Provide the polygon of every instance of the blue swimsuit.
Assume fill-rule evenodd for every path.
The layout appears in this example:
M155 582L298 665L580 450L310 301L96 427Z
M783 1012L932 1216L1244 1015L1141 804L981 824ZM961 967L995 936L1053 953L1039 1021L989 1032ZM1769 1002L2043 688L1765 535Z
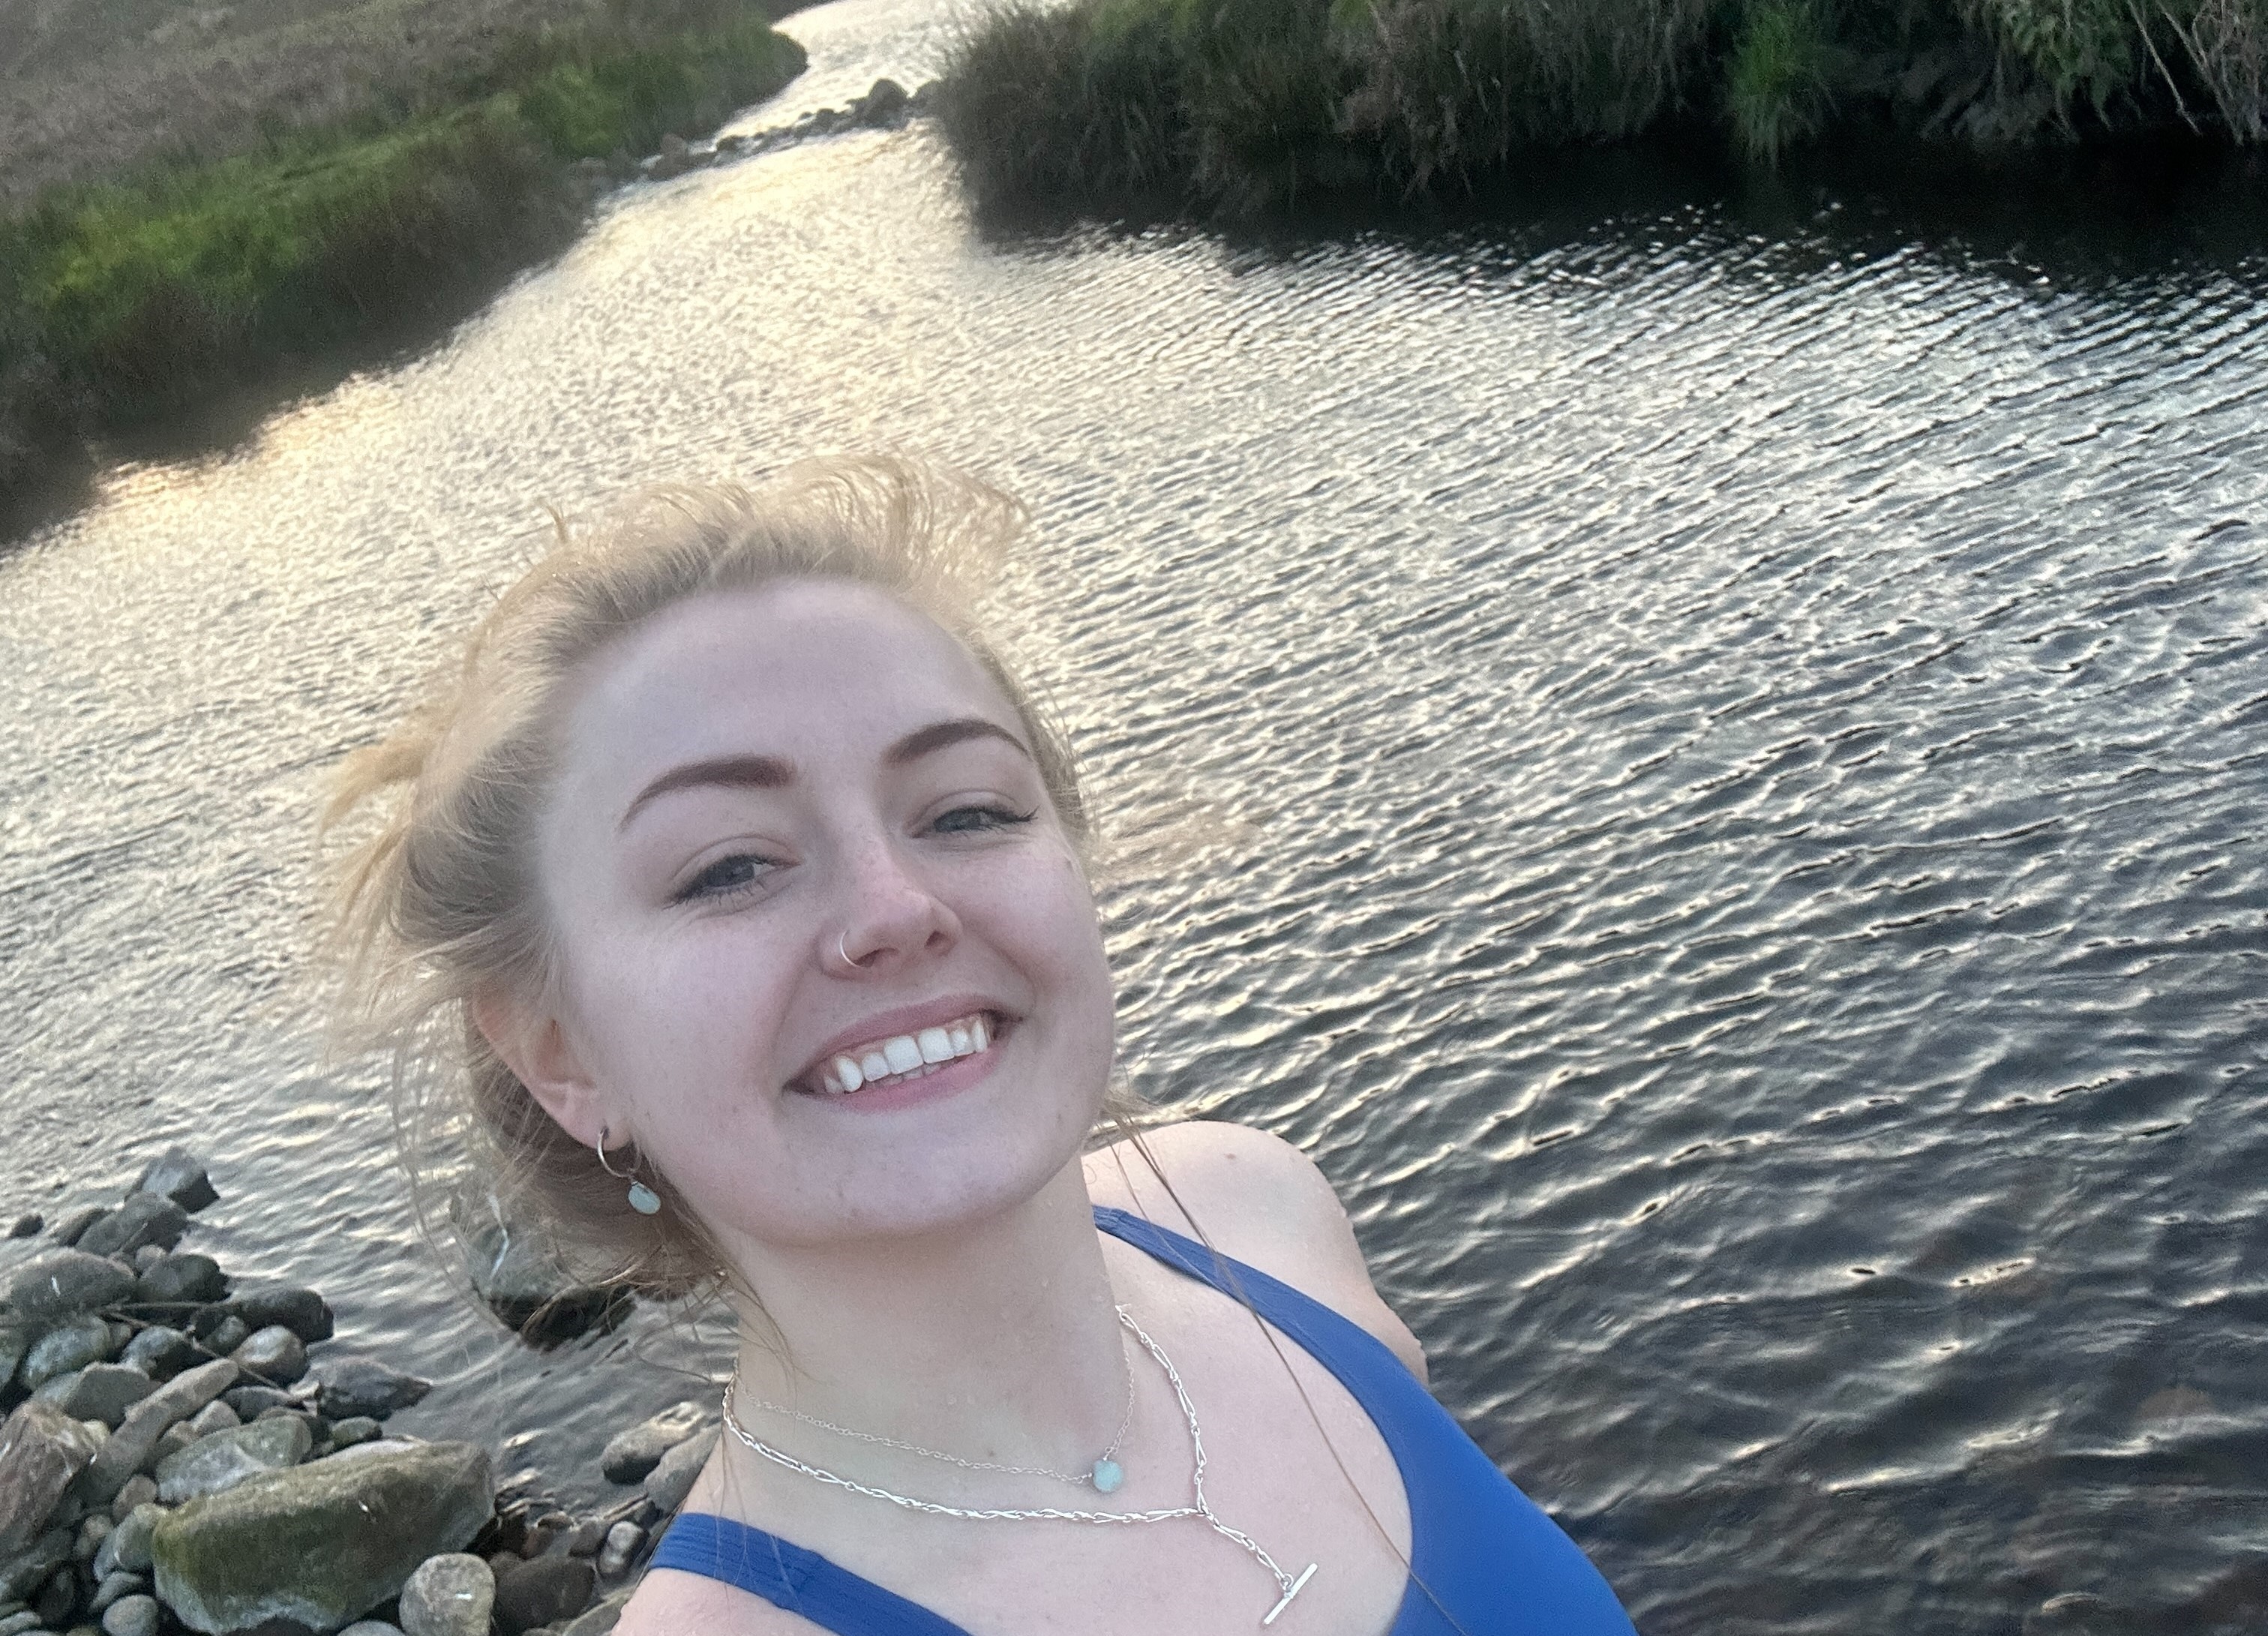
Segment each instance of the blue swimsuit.
M1372 1419L1397 1464L1410 1506L1413 1572L1389 1636L1634 1636L1631 1623L1598 1572L1549 1518L1511 1484L1389 1350L1351 1321L1270 1276L1230 1259L1227 1264L1259 1313L1329 1370ZM968 1636L963 1628L784 1539L711 1514L680 1515L659 1544L651 1565L705 1576L755 1594L838 1636ZM1228 1293L1211 1252L1189 1238L1112 1207L1094 1208L1097 1227L1189 1275ZM1454 1615L1446 1619L1433 1598Z

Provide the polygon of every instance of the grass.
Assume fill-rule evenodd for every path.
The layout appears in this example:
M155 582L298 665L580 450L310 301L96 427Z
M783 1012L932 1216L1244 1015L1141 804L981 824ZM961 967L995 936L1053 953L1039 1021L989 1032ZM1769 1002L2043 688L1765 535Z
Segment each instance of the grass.
M55 184L0 226L0 491L27 479L73 436L115 430L185 409L295 355L454 306L571 238L590 198L589 160L651 151L666 132L697 133L781 86L803 67L801 49L768 27L769 10L732 0L645 0L635 9L591 11L572 23L495 37L480 60L459 59L417 97L389 95L326 124L276 122L249 152L151 162L122 179Z
M1286 208L1319 191L1415 195L1537 165L1567 146L1684 132L1770 166L1794 145L1841 134L1896 132L1975 150L2024 148L2177 129L2236 144L2263 141L2268 99L2268 0L1072 0L1064 8L1007 0L968 27L948 60L937 107L971 191L986 204L1162 191L1231 214Z

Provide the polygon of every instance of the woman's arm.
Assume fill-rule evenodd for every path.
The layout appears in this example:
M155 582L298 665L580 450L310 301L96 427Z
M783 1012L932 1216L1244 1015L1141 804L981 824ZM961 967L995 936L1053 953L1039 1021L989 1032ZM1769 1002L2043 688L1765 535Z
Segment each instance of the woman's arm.
M1212 1247L1312 1296L1377 1338L1407 1365L1421 1382L1428 1379L1425 1355L1414 1335L1378 1295L1342 1206L1326 1178L1300 1150L1269 1132L1221 1121L1191 1121L1145 1131L1143 1140L1174 1189L1170 1195L1130 1142L1122 1141L1087 1155L1085 1168L1091 1198L1098 1204L1112 1205L1194 1237L1193 1212Z

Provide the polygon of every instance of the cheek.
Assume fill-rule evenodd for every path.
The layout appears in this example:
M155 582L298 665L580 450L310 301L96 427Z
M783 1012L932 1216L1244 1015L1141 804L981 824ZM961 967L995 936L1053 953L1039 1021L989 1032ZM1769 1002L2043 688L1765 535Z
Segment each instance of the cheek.
M720 1092L740 1082L740 1066L769 1061L770 1019L777 1015L769 969L720 935L598 948L584 945L570 951L563 980L585 1065L602 1089L628 1099L640 1114L651 1114L657 1099L680 1109L711 1087Z

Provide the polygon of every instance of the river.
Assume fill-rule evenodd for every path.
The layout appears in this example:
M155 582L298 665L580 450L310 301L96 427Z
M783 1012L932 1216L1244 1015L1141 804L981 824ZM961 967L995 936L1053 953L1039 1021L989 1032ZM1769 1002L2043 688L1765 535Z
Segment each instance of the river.
M1241 233L1166 225L998 230L973 224L931 129L821 140L615 196L582 241L428 351L283 409L226 453L109 467L89 506L0 556L2 1207L68 1207L175 1139L212 1155L223 1197L192 1239L235 1271L314 1283L335 1300L347 1344L439 1381L405 1430L486 1438L586 1498L607 1433L692 1390L719 1353L715 1326L644 1310L617 1334L533 1353L465 1302L416 1234L390 1157L383 1069L327 1058L306 964L323 782L538 542L544 502L575 510L644 480L760 473L807 453L895 446L972 466L1023 493L1039 523L1003 594L1006 629L1071 731L1123 839L1106 893L1134 1082L1168 1109L1256 1122L1302 1143L1339 1184L1383 1288L1426 1343L1443 1400L1599 1561L1648 1633L2250 1630L2268 1623L2268 887L2259 818L2268 791L2268 257L2176 252L2055 266L1904 233L1831 198L1768 229L1723 198ZM931 70L937 7L846 0L792 18L813 68L746 129Z

